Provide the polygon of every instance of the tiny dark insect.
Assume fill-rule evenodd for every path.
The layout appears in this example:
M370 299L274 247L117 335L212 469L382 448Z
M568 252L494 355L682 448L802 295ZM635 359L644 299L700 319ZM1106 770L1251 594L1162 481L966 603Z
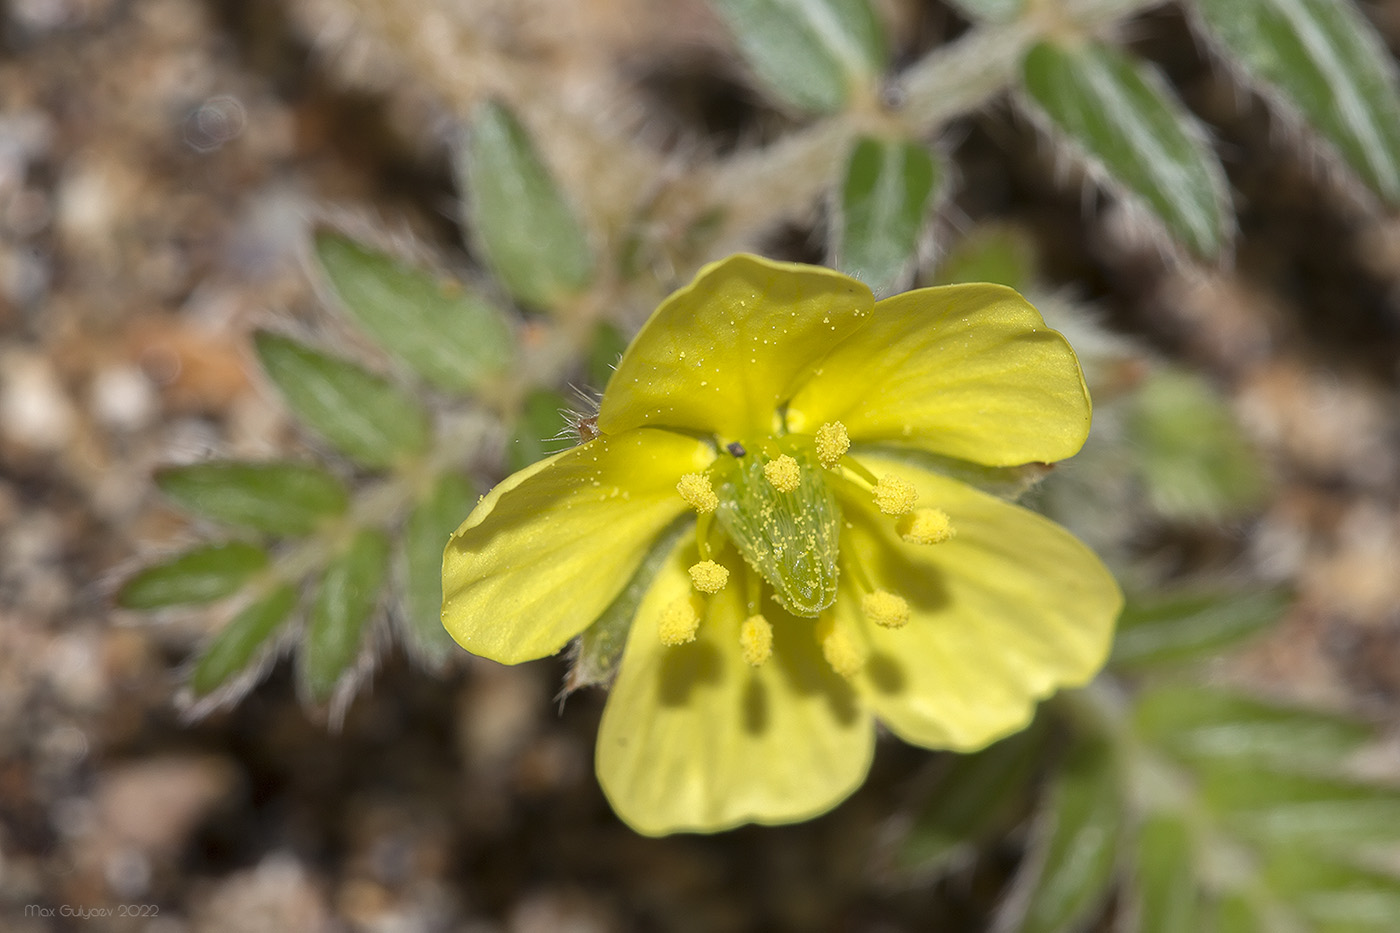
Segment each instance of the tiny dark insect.
M736 441L728 444L726 448L735 458L745 456L746 451L742 444Z

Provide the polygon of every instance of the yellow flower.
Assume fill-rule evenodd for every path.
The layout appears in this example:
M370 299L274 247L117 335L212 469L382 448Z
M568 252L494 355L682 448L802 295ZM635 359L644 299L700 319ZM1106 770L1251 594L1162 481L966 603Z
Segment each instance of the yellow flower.
M876 719L906 741L925 747L972 751L1025 726L1037 701L1062 686L1087 682L1105 658L1122 595L1101 562L1069 533L1043 517L935 472L932 465L959 460L993 468L1059 460L1077 452L1089 431L1090 404L1076 358L1067 343L1014 291L990 284L929 288L875 302L865 285L830 270L739 255L709 266L661 305L623 356L603 395L595 439L515 473L490 492L455 533L444 554L444 624L463 648L507 664L555 654L602 616L633 615L597 740L597 776L618 815L647 835L801 820L828 810L862 783L872 756Z

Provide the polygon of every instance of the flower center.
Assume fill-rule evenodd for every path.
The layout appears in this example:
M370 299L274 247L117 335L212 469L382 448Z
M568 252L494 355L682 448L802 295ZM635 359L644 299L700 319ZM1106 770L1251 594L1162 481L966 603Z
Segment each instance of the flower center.
M897 533L907 543L935 545L954 536L949 515L938 509L918 506L918 493L911 484L890 473L879 477L848 455L850 442L843 424L823 424L814 436L784 435L726 444L725 451L705 473L685 474L678 482L677 491L697 513L696 538L700 561L689 569L695 591L671 604L660 624L663 644L674 645L694 640L705 611L704 594L716 594L728 584L730 571L714 559L727 538L754 573L746 574L748 615L737 634L743 659L754 667L765 663L772 654L773 628L761 611L763 582L771 588L774 599L791 615L818 620L812 630L829 665L844 677L853 676L865 662L864 636L841 625L830 610L836 600L839 574L844 570L860 596L861 613L870 623L895 630L910 622L910 607L903 597L874 587L854 548L840 549L841 511L832 486L841 484L870 495L878 510L893 519ZM723 539L714 541L715 523Z
M815 617L835 602L838 574L840 509L825 479L810 438L788 436L745 445L746 454L741 457L721 457L716 463L718 506L714 514L729 539L748 563L771 586L780 605L794 615Z

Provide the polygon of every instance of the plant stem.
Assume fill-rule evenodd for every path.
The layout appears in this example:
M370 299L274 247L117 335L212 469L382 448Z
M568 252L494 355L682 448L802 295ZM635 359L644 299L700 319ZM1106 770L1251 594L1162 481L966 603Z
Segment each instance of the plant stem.
M1015 21L978 27L953 43L939 47L894 80L894 88L902 99L892 115L912 137L928 137L953 118L969 113L1014 84L1019 63L1028 49L1044 36L1069 30L1090 35L1161 2L1157 0L1066 0ZM869 118L864 113L846 112L828 117L767 147L742 153L698 170L699 177L677 182L699 188L696 194L674 203L721 210L724 225L714 244L721 253L752 242L753 237L778 222L802 215L833 185L853 141ZM688 221L669 219L668 224L683 229Z

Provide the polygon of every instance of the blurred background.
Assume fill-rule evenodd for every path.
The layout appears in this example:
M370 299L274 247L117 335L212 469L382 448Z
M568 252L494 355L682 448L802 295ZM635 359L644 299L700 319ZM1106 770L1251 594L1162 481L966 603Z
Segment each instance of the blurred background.
M178 699L190 660L224 620L202 609L145 613L116 608L113 593L140 566L198 540L198 529L151 484L156 467L214 456L262 459L307 451L309 444L259 371L249 336L254 327L295 325L353 347L331 327L309 251L315 221L382 233L469 275L486 261L461 220L454 154L466 115L488 97L512 102L565 189L603 206L628 184L618 151L673 177L772 146L816 121L758 91L727 24L703 0L402 0L13 0L0 4L0 925L7 929L487 931L985 929L1025 845L1014 829L953 871L901 872L900 836L948 766L945 757L882 740L868 784L833 813L799 826L649 840L614 819L592 776L592 743L605 694L586 689L558 706L562 660L506 668L462 655L431 674L389 642L339 727L298 701L293 665L283 658L238 701L196 719ZM1396 774L1400 664L1400 215L1381 207L1207 55L1178 7L1165 6L1128 16L1112 35L1163 71L1186 106L1208 123L1232 192L1238 236L1216 261L1192 261L1094 188L1043 132L1000 94L931 134L955 185L921 240L911 276L923 283L971 233L992 228L1104 352L1103 386L1165 364L1209 386L1259 465L1260 487L1210 521L1135 520L1116 527L1066 484L1053 511L1096 545L1129 555L1153 582L1197 572L1292 593L1282 619L1241 651L1206 666L1206 678L1361 716L1377 728L1372 773ZM929 0L876 2L895 71L972 30L967 12ZM780 258L824 262L832 205L817 196L717 240ZM658 250L644 257L646 286L612 320L624 334L700 260ZM1361 4L1390 50L1400 47L1400 2ZM144 917L41 916L32 909L140 907ZM503 475L501 440L474 463L483 487Z

